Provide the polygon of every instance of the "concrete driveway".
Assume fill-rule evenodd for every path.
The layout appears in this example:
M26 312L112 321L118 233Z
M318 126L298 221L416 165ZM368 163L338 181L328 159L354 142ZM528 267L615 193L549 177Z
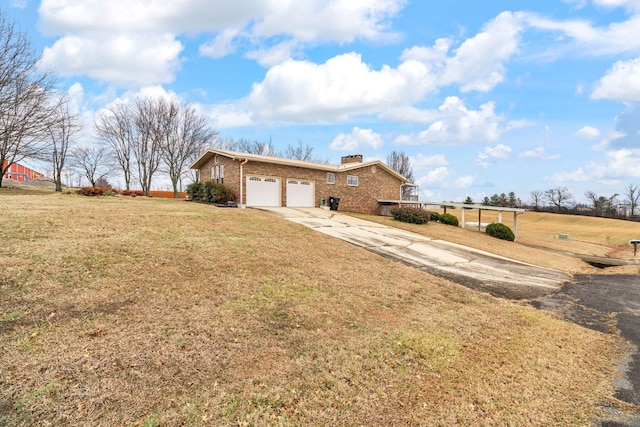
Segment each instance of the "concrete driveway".
M568 274L524 263L453 243L430 238L414 233L348 216L337 212L316 208L260 208L289 220L364 248L387 258L402 262L415 268L453 281L469 287L490 293L496 296L519 299L535 298L558 291L564 283L572 279Z

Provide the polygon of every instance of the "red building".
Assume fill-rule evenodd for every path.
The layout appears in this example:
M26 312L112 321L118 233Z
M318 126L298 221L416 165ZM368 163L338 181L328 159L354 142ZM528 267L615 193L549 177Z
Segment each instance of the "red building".
M19 164L13 163L5 173L4 178L10 179L15 181L24 182L31 180L35 178L44 176L43 174L39 173ZM3 166L3 171L6 167L7 163L6 160Z

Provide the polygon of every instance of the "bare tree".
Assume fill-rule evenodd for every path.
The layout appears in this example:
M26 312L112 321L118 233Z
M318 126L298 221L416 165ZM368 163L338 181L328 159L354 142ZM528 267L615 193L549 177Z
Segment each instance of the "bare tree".
M569 203L573 201L573 196L567 187L556 187L545 191L545 197L547 201L559 211Z
M602 214L602 205L599 199L601 199L600 198L596 192L590 190L586 192L585 193L585 197L592 203L592 207L595 215L597 216L601 216Z
M411 163L410 157L402 151L397 151L393 150L387 157L386 162L389 167L398 173L403 176L410 182L414 181L413 171Z
M241 139L227 139L221 142L221 146L225 149L253 154L269 156L278 156L278 152L272 144L271 140L264 142L239 138Z
M536 211L538 211L543 200L544 194L541 190L535 190L530 193L531 200L533 204Z
M53 177L55 185L55 189L58 193L62 191L62 172L64 168L67 157L67 153L72 143L75 136L80 129L78 116L70 112L67 96L61 96L59 101L55 110L55 120L49 123L47 127L47 131L49 138L51 159L53 168Z
M411 161L408 155L407 155L402 151L399 152L394 150L387 157L387 164L389 167L403 176L411 183L414 181L413 170L412 171ZM411 195L414 191L414 187L402 187L402 194L405 196Z
M194 161L208 146L212 145L216 138L217 132L209 127L207 118L198 114L193 106L181 105L173 100L168 100L160 112L161 158L167 169L174 190L174 198L178 198L178 183L188 171L187 166Z
M640 189L637 185L629 184L625 189L624 195L626 196L631 216L635 216L635 212L638 206L640 199Z
M7 19L6 14L0 11L0 187L4 176L11 165L27 158L41 158L46 151L47 128L54 117L54 109L50 101L54 81L49 73L43 73L38 70L38 60L25 33L18 31L15 24Z
M127 105L123 104L117 104L117 105L104 109L98 112L94 126L94 131L97 139L110 147L113 160L118 164L122 171L126 190L130 190L132 176L133 152L134 126L132 109Z
M112 158L110 158L108 149L104 146L97 146L76 146L70 153L70 162L72 167L88 179L91 186L96 186L96 182L107 177L113 168Z
M162 118L168 114L169 102L162 98L138 97L133 108L133 122L134 126L132 143L132 149L136 159L136 163L138 167L138 176L140 184L145 195L149 196L153 177L160 165L161 156L163 131L162 126Z
M298 145L296 146L288 145L284 151L282 156L287 158L304 161L313 161L313 147L298 140Z
M596 193L592 191L588 191L584 194L592 203L594 215L599 216L615 216L617 213L618 202L617 199L618 195L619 194L615 193L608 198L604 196L600 196Z

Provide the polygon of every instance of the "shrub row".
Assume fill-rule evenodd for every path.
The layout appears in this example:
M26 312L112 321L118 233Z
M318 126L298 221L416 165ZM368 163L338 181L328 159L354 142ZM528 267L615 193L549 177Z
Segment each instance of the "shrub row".
M196 182L189 185L186 190L188 200L206 203L223 204L235 201L236 199L235 193L229 188L221 184L209 181L205 183L201 182Z
M420 224L424 224L428 222L429 218L429 212L423 209L419 208L409 208L406 207L402 208L393 208L391 211L392 217L396 220L409 223Z
M76 191L76 194L93 197L100 196L112 196L118 194L124 196L136 197L137 196L144 196L144 192L140 190L118 190L110 188L98 187L93 187L89 186L87 187L83 187Z
M510 241L515 241L515 236L512 230L507 226L503 224L499 223L491 223L486 228L486 233L491 236L500 239Z

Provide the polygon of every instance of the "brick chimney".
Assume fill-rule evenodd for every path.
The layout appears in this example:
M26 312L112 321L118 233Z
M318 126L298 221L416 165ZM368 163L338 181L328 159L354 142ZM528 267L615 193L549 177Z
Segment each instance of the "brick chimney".
M363 161L363 156L359 154L355 154L357 155L350 155L341 157L341 164L356 163L362 163Z

